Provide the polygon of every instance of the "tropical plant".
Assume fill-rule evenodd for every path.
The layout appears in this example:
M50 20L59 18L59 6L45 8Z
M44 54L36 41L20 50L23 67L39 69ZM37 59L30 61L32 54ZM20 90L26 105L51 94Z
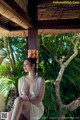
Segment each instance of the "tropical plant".
M5 38L7 37L3 38L5 39L1 38L0 45L0 56L1 60L0 65L0 93L4 95L4 96L8 96L9 92L10 91L15 87L17 88L18 79L24 74L23 69L23 60L26 58L27 54L26 55L27 51L25 49L26 43L26 39L24 38L15 37L13 38L9 37Z
M66 33L68 34L54 35L43 35L39 36L40 42L40 46L39 57L40 55L39 62L39 73L42 77L42 75L46 78L44 79L49 79L51 81L52 79L56 80L57 76L59 71L61 62L65 62L73 53L73 49L74 45L73 45L76 40L75 35L75 33ZM71 61L69 65L65 71L63 75L62 81L61 82L60 91L61 99L64 104L68 104L69 103L73 100L78 99L76 98L80 97L79 92L80 91L79 86L79 82L80 76L79 78L80 64L80 52L79 50L78 56L75 57L73 61ZM54 112L54 106L53 107L53 112L57 118L56 118L57 120L60 114L68 112L66 115L67 118L68 114L69 114L70 118L72 115L73 119L75 120L75 116L80 117L79 113L79 109L78 109L71 113L66 110L66 108L61 111L59 109L58 110L56 105L56 112ZM80 48L80 41L78 45L78 51ZM54 92L54 90L53 88L53 93L49 93L54 95L52 96L55 96ZM60 62L60 64L58 64L59 61L57 60L64 60ZM48 120L49 118L50 114L49 116L48 114ZM46 103L47 107L49 106ZM57 102L53 103L55 104ZM52 115L53 117L55 116L53 115ZM47 90L46 93L47 95ZM47 101L48 97L46 100ZM53 85L54 87L54 84Z

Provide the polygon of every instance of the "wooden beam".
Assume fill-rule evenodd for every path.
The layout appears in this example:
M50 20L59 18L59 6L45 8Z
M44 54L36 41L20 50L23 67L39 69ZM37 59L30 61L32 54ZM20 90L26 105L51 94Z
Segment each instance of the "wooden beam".
M5 25L5 24L0 21L0 27L8 31L10 31L9 27Z
M26 30L20 26L8 26L8 27L10 31ZM27 30L27 29L26 29Z
M26 25L30 26L28 27L33 27L33 23L32 20L28 14L23 11L23 9L21 9L21 7L13 0L0 0L0 1L4 6L5 4L6 9L7 8L19 18L25 23L26 23Z
M66 28L64 29L70 28L79 29L80 27L80 19L61 19L57 20L48 20L42 21L42 20L37 22L37 28L40 29L57 29L55 28L59 29L60 28L61 29Z
M37 0L28 0L28 13L34 23L34 28L36 26L36 22L38 18L38 10L37 6L38 2Z
M45 3L43 4L48 3L46 4L56 2L60 2L60 1L65 3L66 5L66 1L70 3L73 2L80 2L77 0L72 1L74 0L67 1L69 0L62 1L64 0L38 0L38 4L42 4Z
M48 6L42 7L43 6L38 7L39 11L44 11L48 10L53 11L53 10L56 11L60 10L58 11L62 10L66 11L71 10L80 10L80 5L70 5L72 6L64 5L56 5L52 6Z
M39 0L38 3L38 4L49 3L53 3L53 0Z

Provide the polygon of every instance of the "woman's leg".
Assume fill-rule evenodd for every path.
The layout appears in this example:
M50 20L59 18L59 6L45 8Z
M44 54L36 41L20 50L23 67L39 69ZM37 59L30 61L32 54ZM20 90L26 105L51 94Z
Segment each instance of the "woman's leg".
M26 120L30 120L30 102L26 101L28 102L24 101L23 105L23 109L22 112L25 117L26 118L28 119Z
M26 116L27 116L27 114L29 119L29 115L30 103L28 101L24 101L19 97L17 97L15 101L14 109L13 110L11 120L19 120L19 118L22 112L26 110ZM26 117L26 118L27 118L28 117Z
M11 111L7 113L7 119L5 120L11 120L12 112L13 111ZM19 118L19 120L24 120L24 116L21 114Z
M15 100L14 108L12 114L11 120L19 120L19 117L22 111L23 101L20 97L17 97Z
M23 114L21 114L19 118L19 120L25 120L25 118Z

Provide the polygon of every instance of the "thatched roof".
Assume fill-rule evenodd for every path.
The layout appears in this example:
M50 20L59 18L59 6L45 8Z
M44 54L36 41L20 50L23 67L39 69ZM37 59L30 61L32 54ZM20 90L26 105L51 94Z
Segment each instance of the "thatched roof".
M4 37L5 36L27 36L28 34L28 30L29 28L36 29L34 28L38 29L39 32L37 33L42 34L40 33L47 34L45 33L50 34L50 33L55 34L66 32L80 32L80 5L78 1L74 1L74 3L70 1L70 4L65 4L67 3L62 4L58 4L55 0L38 0L38 2L30 0L16 0L12 1L8 0L0 0L0 36Z
M72 33L77 32L75 33L80 33L80 30L76 29L78 30L74 29L58 29L60 30L56 29L40 29L42 30L38 30L38 35L43 34L52 34L56 35L57 34L68 33L68 32ZM17 31L19 30L15 31L11 31L11 32L4 30L3 30L0 32L0 36L3 37L9 37L7 36L14 37L16 36L21 37L27 37L28 35L28 30L21 30Z

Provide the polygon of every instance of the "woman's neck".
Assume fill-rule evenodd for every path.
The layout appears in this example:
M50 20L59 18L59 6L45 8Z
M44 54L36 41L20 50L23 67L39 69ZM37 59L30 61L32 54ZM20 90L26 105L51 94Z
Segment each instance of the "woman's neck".
M35 72L29 72L28 77L31 79L35 79L36 77L36 76Z

